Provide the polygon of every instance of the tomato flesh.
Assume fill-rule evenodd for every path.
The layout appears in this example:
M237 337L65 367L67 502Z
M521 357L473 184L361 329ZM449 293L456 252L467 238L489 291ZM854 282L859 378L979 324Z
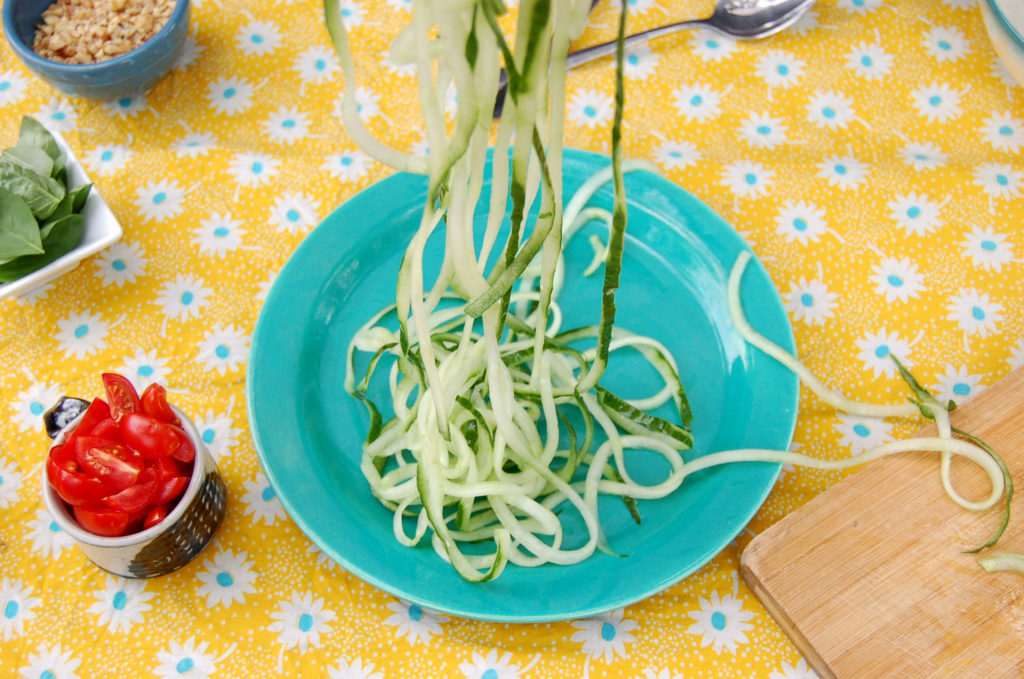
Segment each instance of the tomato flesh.
M105 498L103 503L112 508L129 514L139 512L154 502L158 488L158 483L155 471L151 469L145 469L140 474L136 483L120 491Z
M163 521L172 509L171 503L164 503L153 506L146 516L143 523L143 528L147 529Z
M97 507L75 506L73 510L74 516L81 527L94 534L106 537L116 537L124 534L127 528L134 518L131 514L111 509Z
M92 436L76 439L76 459L83 472L96 478L107 485L111 494L135 484L145 465L141 455L120 442Z
M151 383L143 392L141 397L142 409L143 412L163 422L175 425L179 425L180 421L174 412L169 403L166 396L166 389L162 386L156 383Z
M189 479L182 476L178 476L158 481L157 486L157 491L152 501L154 503L166 503L179 497L188 485Z
M182 429L175 427L174 429L179 441L179 445L173 454L173 458L187 464L193 462L195 457L195 448L191 440Z
M119 423L121 438L127 445L136 450L147 460L156 459L170 456L176 452L181 444L174 426L160 421L149 415L143 413L131 412L123 415Z
M65 442L70 444L79 436L88 435L92 434L93 430L103 421L110 418L110 409L107 403L101 399L94 399L90 404L74 429L65 438Z
M141 411L142 407L141 400L133 384L124 376L114 373L103 373L101 377L108 398L111 416L118 421L126 413Z
M109 488L99 480L68 469L59 465L53 457L48 457L46 469L48 480L51 486L64 501L73 506L80 506L90 504L97 504L110 494Z

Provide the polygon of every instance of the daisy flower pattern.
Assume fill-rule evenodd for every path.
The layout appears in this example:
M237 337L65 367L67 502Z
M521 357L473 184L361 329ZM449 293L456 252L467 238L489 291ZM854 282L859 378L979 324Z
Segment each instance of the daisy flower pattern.
M133 97L123 97L103 104L104 111L109 115L118 117L122 119L132 118L149 109L148 102L145 95L140 94Z
M988 293L978 291L972 288L962 290L951 298L946 308L949 313L946 319L956 322L960 328L967 336L978 335L983 338L988 336L1003 319L1003 305L991 300Z
M215 137L209 133L203 133L189 132L184 136L173 144L172 148L180 157L195 158L207 155L211 149L216 147L218 143Z
M166 679L175 677L186 676L190 679L208 679L216 670L216 658L208 652L209 643L204 641L197 644L193 636L182 644L171 640L166 650L157 651L156 658L159 664L152 669L153 673Z
M519 679L521 670L518 665L512 663L512 656L509 652L499 655L498 649L490 649L485 656L475 651L472 653L471 660L462 663L458 666L466 679Z
M610 97L596 90L581 90L572 96L567 107L568 119L578 126L594 129L610 122L614 111L613 103Z
M8 71L0 72L0 107L6 107L21 101L24 97L28 85L28 81L23 75Z
M18 394L11 405L14 411L13 421L17 423L19 431L43 431L43 423L42 416L45 411L56 403L62 395L62 389L59 385L38 383L34 383L25 390Z
M0 509L5 509L19 501L19 490L22 488L24 477L14 462L5 463L0 459Z
M55 335L60 350L69 355L79 359L99 352L105 348L109 324L103 320L102 315L88 311L80 313L72 313L67 317L57 321L58 331Z
M630 79L642 81L647 79L651 75L656 72L660 56L656 53L646 44L641 44L629 49L625 55L624 68L624 76Z
M199 43L196 38L192 33L186 34L180 54L175 61L172 68L176 70L183 71L195 64L206 50L205 46Z
M197 359L207 370L214 371L222 375L227 371L234 371L247 361L249 348L249 336L229 324L227 327L215 326L198 345L199 349Z
M321 168L339 180L348 183L355 182L367 175L373 162L371 157L360 151L345 151L328 156Z
M156 593L145 591L146 584L144 580L107 576L104 588L92 593L97 600L87 611L99 616L97 621L98 625L106 627L110 633L129 633L133 624L143 623L145 612L153 609L148 601L156 597Z
M997 113L986 119L981 128L981 134L983 139L990 144L998 151L1006 151L1014 153L1018 153L1024 143L1024 121L1016 118L1009 113Z
M881 46L876 44L869 45L862 42L854 48L847 57L846 67L865 80L877 80L883 78L891 73L894 59L892 55L885 52Z
M772 671L769 675L769 679L820 679L818 674L808 666L805 659L800 658L796 665L790 665L783 660L780 670L776 671Z
M139 187L136 191L136 198L134 202L139 211L146 220L152 220L159 223L176 216L184 210L185 191L178 184L176 180L166 180L155 182L150 182L144 187Z
M775 174L773 170L764 167L761 163L754 161L741 161L724 167L721 184L726 187L736 196L742 198L748 198L764 196L772 182Z
M20 579L9 579L5 576L0 582L0 636L6 641L24 634L25 624L36 617L36 613L33 609L41 603L40 599L32 596L33 590L31 586L23 584Z
M958 404L962 404L980 392L985 388L982 382L984 376L971 374L965 366L956 367L946 363L944 374L938 376L938 383L932 387L932 391L941 404L952 401Z
M855 158L847 156L833 156L826 159L819 164L818 177L827 180L829 185L842 190L856 190L867 179L868 169L866 165Z
M969 48L968 43L964 35L958 28L936 27L927 33L923 40L923 45L928 53L940 62L959 60L965 56Z
M627 0L627 7L630 16L634 16L646 14L651 9L657 6L656 0Z
M63 133L72 131L76 127L78 120L78 114L70 103L52 99L50 102L31 115L50 129Z
M38 645L34 653L29 653L27 665L20 668L19 673L27 679L79 679L79 675L75 671L81 663L81 659L74 658L71 650L63 651L62 644L58 643L49 649L45 644Z
M839 0L838 6L845 11L856 14L863 14L878 9L882 4L883 0Z
M975 168L974 173L974 184L980 186L986 194L993 198L1005 199L1018 197L1021 193L1021 188L1024 183L1024 173L1007 165L996 163L985 163Z
M374 672L375 668L373 664L368 662L364 663L362 659L356 658L350 662L343 658L338 661L336 667L328 668L328 677L331 679L384 679L384 675L380 672Z
M335 612L324 608L324 599L316 599L308 592L301 595L297 592L293 592L289 601L278 602L279 609L270 615L275 621L268 626L269 631L279 633L278 640L286 651L297 647L300 653L305 653L309 647L321 648L321 635L329 634L333 628L327 624L335 619Z
M870 371L875 378L896 376L897 368L892 356L896 357L908 368L913 366L910 343L900 337L897 331L889 333L884 329L873 332L869 331L860 339L856 340L856 345L859 350L858 359L862 361L866 371Z
M837 415L839 422L834 426L841 436L841 445L849 447L852 455L856 457L865 451L894 440L892 433L892 424L882 419L844 414Z
M203 255L222 258L239 247L246 232L242 225L242 221L234 218L228 212L222 213L216 212L200 222L198 227L193 232L194 236L193 241Z
M220 78L208 85L207 98L212 108L221 114L234 115L245 111L252 106L255 92L255 87L243 78Z
M98 266L96 272L102 281L104 286L112 286L120 287L126 284L135 283L138 277L144 274L147 261L140 244L123 241L119 241L101 253L96 260Z
M948 155L938 147L929 142L923 143L909 143L900 152L903 161L917 171L930 170L945 166L948 161Z
M232 427L233 420L227 415L217 415L211 410L207 410L204 416L196 418L195 425L201 439L214 459L219 462L222 457L230 454L231 448L238 443L238 437L241 433L240 429Z
M981 227L975 226L965 237L961 244L964 250L963 255L970 259L974 265L983 269L1000 272L1003 265L1014 261L1013 247L1005 234L996 233L992 227Z
M695 164L700 160L702 154L693 143L685 141L665 141L655 152L655 158L657 163L667 170L680 170Z
M926 235L940 228L943 224L940 215L940 205L932 201L925 195L913 192L895 197L888 205L890 212L890 218L910 234L920 236Z
M114 174L123 169L133 156L133 151L125 144L110 144L96 147L84 154L83 161L90 169L90 171L100 176L108 176Z
M341 0L340 4L340 13L347 27L354 27L362 25L365 21L365 11L361 5L353 0Z
M270 221L279 230L293 235L307 231L318 223L318 217L319 203L305 194L301 193L285 192L271 208Z
M422 643L429 646L432 636L442 633L442 624L449 622L448 618L423 608L416 604L399 600L390 602L385 607L393 612L388 618L384 620L384 624L395 628L395 637L404 638L411 644Z
M678 88L673 93L676 109L679 114L685 117L698 122L704 122L718 116L721 111L721 95L702 83Z
M248 152L241 152L234 157L229 166L228 170L238 184L243 187L250 188L258 187L267 184L277 174L280 160L263 154Z
M721 33L710 29L699 29L693 32L690 43L695 54L706 62L717 62L730 56L737 50L737 41L730 37L725 36Z
M638 623L634 620L624 618L624 609L619 608L607 613L571 622L576 631L569 640L583 643L582 652L593 658L603 658L604 662L609 663L616 657L627 658L626 645L635 642L636 638L631 632L638 627Z
M854 118L853 103L851 99L839 93L829 91L816 94L811 98L807 109L808 113L807 120L819 127L835 130L847 127Z
M962 94L944 84L932 83L927 86L916 90L911 93L912 102L921 115L934 122L945 122L959 116L962 112L961 103Z
M333 49L325 47L313 47L302 52L295 60L294 67L303 81L309 83L321 83L331 81L341 68L340 61Z
M282 37L277 26L269 22L255 21L242 28L236 39L236 44L241 51L250 56L261 56L273 52L282 43Z
M786 238L787 242L795 242L805 246L810 242L817 242L828 230L824 209L802 201L785 203L776 217L776 232Z
M766 51L757 61L755 72L770 87L786 88L795 84L802 78L806 64L794 56L780 50L775 49Z
M659 670L656 670L652 668L645 668L643 674L636 677L636 679L685 679L684 675L673 673L669 668L663 668Z
M308 136L310 123L307 114L300 112L297 108L281 106L278 110L269 117L262 125L265 134L273 143L291 144Z
M689 611L689 616L696 621L687 629L688 633L701 636L701 647L713 646L714 651L721 653L724 649L735 654L740 645L748 642L746 632L754 628L748 621L755 617L754 612L743 610L742 602L729 593L722 597L716 592L712 592L709 598L699 597L700 610Z
M257 578L257 574L253 569L253 565L245 551L235 554L229 550L223 550L216 553L212 559L205 560L203 564L204 571L200 572L196 576L202 583L198 591L199 596L205 596L207 608L212 608L218 605L229 607L234 603L245 603L246 594L253 594L257 591L253 584Z
M156 350L147 351L139 347L133 356L126 359L119 372L129 379L140 393L147 387L154 383L165 384L168 377L171 373L168 359L158 357Z
M875 284L877 293L885 298L887 303L906 302L919 296L924 289L924 276L919 272L917 264L908 258L897 258L891 257L883 260L874 267L871 279Z
M263 473L259 472L254 479L245 482L244 487L246 491L242 497L242 502L246 505L245 512L246 516L252 515L252 522L262 522L268 525L272 525L279 519L285 518L286 514L274 490L269 484Z
M747 143L754 147L772 149L786 142L786 128L781 119L771 117L765 113L752 115L740 124L740 133Z
M63 531L46 509L42 508L35 511L36 518L28 523L29 530L25 536L32 542L32 551L46 558L59 558L64 549L73 546L73 540L67 533Z
M808 280L801 276L797 282L792 283L790 290L783 295L785 308L793 315L794 320L803 322L809 325L824 325L827 320L834 317L833 310L837 304L838 294L829 291L823 282L819 280Z
M209 303L209 298L213 293L212 289L206 287L203 280L191 274L178 273L173 281L167 282L159 293L156 301L161 307L163 312L167 317L180 321L198 317L203 307Z

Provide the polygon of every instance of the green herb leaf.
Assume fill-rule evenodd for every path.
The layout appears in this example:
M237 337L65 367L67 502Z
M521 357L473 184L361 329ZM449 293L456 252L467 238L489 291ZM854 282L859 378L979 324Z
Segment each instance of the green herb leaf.
M0 186L17 195L26 203L36 218L42 220L50 216L55 210L66 192L64 185L49 176L42 175L17 163L5 154L0 154Z
M90 184L85 184L67 192L71 196L72 204L72 212L79 213L84 207L90 192L92 185Z
M46 153L53 161L63 158L63 154L54 137L41 123L29 116L22 116L18 143L18 147L30 147L39 149Z
M44 250L43 254L28 255L22 256L0 265L0 282L12 282L51 263L76 247L81 237L84 225L84 217L79 214L71 214L55 222L42 244Z
M18 145L14 147L4 150L1 155L15 164L44 176L50 176L53 170L53 159L42 150L38 148Z
M39 254L43 252L43 247L38 224L29 207L20 197L0 186L0 259L13 259L24 255Z

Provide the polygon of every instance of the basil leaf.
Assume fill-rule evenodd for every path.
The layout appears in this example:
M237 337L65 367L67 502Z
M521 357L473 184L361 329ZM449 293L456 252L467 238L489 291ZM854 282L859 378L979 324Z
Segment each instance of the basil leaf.
M22 256L0 265L0 282L10 282L23 277L49 264L76 247L81 237L84 225L84 217L79 214L72 214L55 221L47 237L42 243L46 251L42 254Z
M17 195L27 204L36 218L42 220L50 216L66 193L65 187L51 177L42 175L27 169L11 160L9 156L0 153L0 186Z
M39 230L39 226L28 205L19 196L0 186L0 259L10 259L26 255L42 253L44 251Z
M68 192L60 202L54 211L40 226L41 237L45 239L50 230L50 228L54 222L73 213L79 213L83 208L91 189L91 184L86 184Z
M44 176L51 176L53 168L53 160L42 150L38 148L18 145L14 147L4 150L1 155L16 164Z
M71 198L72 202L72 212L79 213L84 207L86 202L92 185L90 184L85 184L68 192L68 194Z
M17 146L33 147L42 150L54 161L62 159L64 155L53 136L41 123L29 116L22 116Z

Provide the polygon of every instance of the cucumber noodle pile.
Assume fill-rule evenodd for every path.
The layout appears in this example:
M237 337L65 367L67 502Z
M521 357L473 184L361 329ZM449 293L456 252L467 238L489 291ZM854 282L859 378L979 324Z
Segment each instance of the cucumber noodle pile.
M623 173L640 164L623 163L620 136L623 107L622 56L626 9L620 11L611 169L592 178L563 206L561 173L565 100L565 60L570 42L582 32L591 0L521 0L512 45L500 30L501 0L413 0L411 23L392 42L390 57L395 64L415 64L429 154L417 157L392 149L372 136L360 120L355 99L357 73L337 0L325 0L326 23L342 63L346 89L341 111L348 134L368 154L393 168L430 177L421 219L399 267L396 302L367 321L349 346L346 389L367 406L371 427L363 449L362 469L374 494L394 515L394 536L411 547L428 536L436 552L470 582L494 579L509 562L522 566L577 563L605 546L598 516L598 495L620 496L638 521L635 500L664 497L678 488L687 475L711 466L738 461L788 462L826 468L843 468L906 450L941 450L943 480L953 500L973 510L994 505L1004 493L1006 475L996 456L975 443L953 438L946 410L921 395L920 405L862 406L826 389L791 356L748 327L739 305L739 282L750 255L740 256L730 278L730 311L741 333L751 343L786 364L830 403L849 412L882 416L927 415L939 421L938 437L886 444L853 460L824 461L784 451L750 450L716 452L686 462L680 452L690 448L689 409L674 359L660 343L613 326L626 223ZM604 276L599 325L563 331L557 298L562 285L563 246L580 227L597 219L608 226L608 246L595 246L595 269L603 258ZM613 351L622 349L638 353L658 372L665 386L645 399L625 400L598 385ZM981 503L960 498L949 482L950 455L961 454L977 462L991 478L992 495ZM507 72L508 92L493 144L494 164L485 228L474 232L474 214L481 199L502 66ZM628 476L625 460L633 450L654 451L668 463L669 474L657 484L640 484ZM437 280L425 282L423 260L427 239L443 231L444 254ZM594 191L610 181L616 194L612 211L586 206ZM367 396L374 375L390 387L390 401L382 409ZM585 526L586 538L563 542L566 516ZM648 413L671 400L679 414L678 424ZM453 86L458 100L453 122L448 125L444 104ZM358 380L354 370L357 351L369 355L367 372Z

